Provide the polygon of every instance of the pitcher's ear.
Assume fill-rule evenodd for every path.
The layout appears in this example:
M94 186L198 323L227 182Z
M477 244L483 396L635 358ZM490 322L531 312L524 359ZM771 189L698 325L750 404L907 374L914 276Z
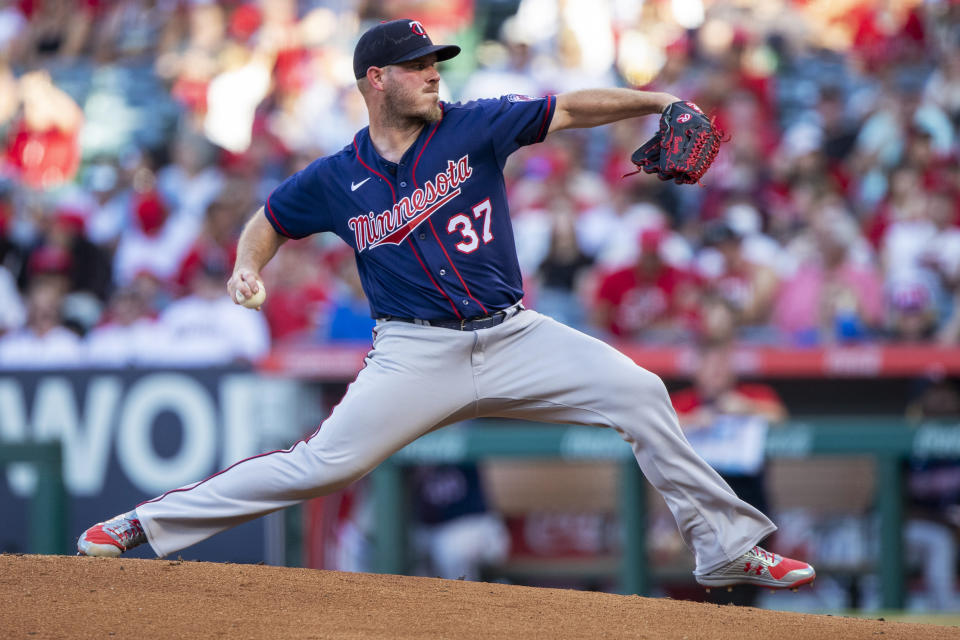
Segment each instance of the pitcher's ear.
M381 92L383 89L384 77L386 74L386 68L370 66L367 71L366 79L370 87Z

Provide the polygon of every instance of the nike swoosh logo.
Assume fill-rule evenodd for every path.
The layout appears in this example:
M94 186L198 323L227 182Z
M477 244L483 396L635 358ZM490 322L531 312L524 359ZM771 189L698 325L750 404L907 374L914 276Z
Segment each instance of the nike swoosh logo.
M355 191L359 188L366 182L372 178L369 177L364 180L358 183L355 183L351 182L351 191Z

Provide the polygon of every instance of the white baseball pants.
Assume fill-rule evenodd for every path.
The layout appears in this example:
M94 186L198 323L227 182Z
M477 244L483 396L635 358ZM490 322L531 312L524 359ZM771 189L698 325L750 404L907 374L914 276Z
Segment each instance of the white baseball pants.
M296 503L336 491L364 476L390 455L429 431L459 421L480 417L503 417L614 428L630 444L643 473L662 495L677 521L684 542L695 552L696 574L708 573L740 556L777 528L766 516L738 498L720 476L694 452L681 430L662 380L608 345L531 310L523 310L494 328L465 332L393 321L379 324L365 366L330 416L312 436L284 451L269 453L241 462L207 480L175 490L137 506L137 512L154 552L164 557L226 529Z

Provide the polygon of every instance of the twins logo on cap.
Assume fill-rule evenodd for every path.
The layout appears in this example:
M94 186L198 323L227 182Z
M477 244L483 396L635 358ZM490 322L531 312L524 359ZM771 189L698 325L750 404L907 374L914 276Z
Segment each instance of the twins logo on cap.
M424 27L420 21L410 21L409 23L411 30L414 34L418 35L424 38L428 37Z

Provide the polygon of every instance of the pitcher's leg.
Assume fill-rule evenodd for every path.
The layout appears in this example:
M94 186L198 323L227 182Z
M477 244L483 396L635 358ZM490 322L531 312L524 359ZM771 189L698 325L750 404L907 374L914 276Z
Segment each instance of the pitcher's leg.
M200 483L177 489L137 506L136 513L155 552L162 556L197 543L221 531L301 501L331 493L359 479L387 457L432 428L458 418L464 409L473 414L475 395L467 359L448 361L437 344L432 350L415 344L417 355L397 354L408 349L405 341L382 354L379 340L375 353L330 416L311 437L294 445L291 449L264 454L245 460Z
M694 452L683 434L663 382L609 345L533 312L524 312L500 340L492 340L486 352L480 387L483 413L542 421L604 426L616 429L630 445L645 476L663 496L677 523L684 541L695 553L697 575L707 573L736 559L777 527L759 511L738 498L720 476Z

